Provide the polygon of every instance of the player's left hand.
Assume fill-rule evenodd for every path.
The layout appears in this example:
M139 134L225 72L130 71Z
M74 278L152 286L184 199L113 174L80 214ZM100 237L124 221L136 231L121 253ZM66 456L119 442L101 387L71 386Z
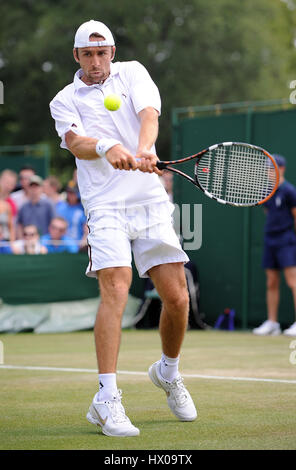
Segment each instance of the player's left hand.
M137 163L137 167L140 171L152 173L154 172L159 175L162 175L162 171L158 169L156 165L159 160L157 156L151 152L147 151L142 151L137 153L136 157Z

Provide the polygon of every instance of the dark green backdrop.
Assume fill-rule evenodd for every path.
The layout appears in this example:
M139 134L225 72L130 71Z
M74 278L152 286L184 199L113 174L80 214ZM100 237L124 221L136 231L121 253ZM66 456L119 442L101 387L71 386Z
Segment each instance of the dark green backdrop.
M10 146L0 146L0 172L8 168L18 173L22 167L28 165L32 166L35 170L37 174L43 178L47 177L49 173L50 157L50 148L45 144L43 145Z
M88 255L83 253L76 254L60 253L58 254L36 255L0 255L0 298L4 302L10 304L23 304L64 301L78 300L97 297L99 293L96 279L88 278L84 274L88 264ZM140 279L135 276L135 279L131 291L132 295L139 296L142 294L142 284Z
M256 326L266 318L265 289L265 274L261 266L263 228L265 215L262 208L238 208L226 207L209 199L183 178L174 176L174 192L175 202L181 207L183 203L202 204L202 244L200 249L187 252L191 260L195 262L200 272L201 292L201 308L210 324L214 323L217 317L227 306L236 309L236 325L243 328ZM193 154L212 144L225 141L234 141L249 142L264 147L271 153L279 153L285 156L287 161L286 179L296 185L296 162L294 151L296 109L286 109L270 110L252 106L245 109L240 113L235 110L217 115L204 114L196 112L195 116L179 118L177 113L174 114L173 139L173 160ZM282 280L279 319L283 326L294 323L294 311L291 292ZM192 162L183 165L186 171L192 171Z

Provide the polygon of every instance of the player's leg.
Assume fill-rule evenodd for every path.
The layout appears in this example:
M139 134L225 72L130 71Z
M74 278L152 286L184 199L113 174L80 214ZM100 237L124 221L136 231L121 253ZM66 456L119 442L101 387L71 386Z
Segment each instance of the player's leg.
M154 384L166 392L168 404L171 410L181 421L193 421L197 415L193 401L188 391L183 384L183 380L178 371L179 356L185 332L187 328L189 304L187 285L184 269L184 263L188 262L188 257L182 249L178 238L172 226L171 216L173 205L166 203L155 204L143 209L143 214L139 216L138 224L140 228L139 237L132 242L135 263L141 277L150 276L162 300L162 308L160 320L160 333L162 345L162 357L149 368L149 376Z
M182 344L187 327L188 321L189 301L187 285L183 263L170 263L156 266L149 270L149 274L162 300L162 308L160 318L159 328L162 344L162 349L164 354L171 358L175 358L179 356Z
M103 269L97 272L98 277L101 300L94 328L96 351L98 364L99 374L116 373L117 362L120 344L121 332L121 325L122 317L128 298L129 289L131 284L132 276L132 270L128 267L116 267Z
M101 427L104 434L110 436L135 436L139 434L139 430L132 424L127 416L121 402L121 391L117 389L116 371L121 335L121 325L122 317L126 304L132 276L131 261L130 240L124 230L120 228L121 216L120 210L116 215L99 211L92 213L88 221L89 231L88 241L89 247L89 264L87 270L87 276L98 278L101 300L95 324L94 331L99 374L99 390L95 395L87 413L88 421Z
M108 436L135 436L139 434L139 429L132 425L129 419L125 414L125 410L121 403L121 391L117 390L116 379L116 369L120 343L121 333L121 321L128 297L128 293L131 282L132 274L131 268L127 267L117 267L113 268L108 268L98 271L98 276L101 299L94 330L96 350L98 363L100 386L100 390L95 396L87 414L87 418L91 423L101 426L103 433Z
M162 345L162 355L161 360L154 363L149 369L149 375L153 383L157 386L165 390L169 407L176 417L182 421L192 421L196 419L197 415L196 409L190 394L183 384L183 380L178 371L179 358L182 344L187 327L188 321L189 299L186 280L183 263L170 263L155 266L149 270L149 274L162 300L162 308L159 327Z

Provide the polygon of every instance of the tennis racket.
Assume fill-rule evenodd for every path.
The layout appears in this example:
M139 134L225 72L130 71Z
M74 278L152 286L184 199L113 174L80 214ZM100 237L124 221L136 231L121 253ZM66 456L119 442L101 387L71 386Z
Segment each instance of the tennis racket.
M223 142L209 147L194 155L174 161L159 161L156 166L162 170L168 170L184 177L204 192L204 194L220 203L240 207L250 207L260 205L264 203L273 196L279 184L279 171L276 163L273 157L265 150L257 146L245 143L227 142ZM178 169L171 167L175 165L189 161L195 159L194 172L193 178Z

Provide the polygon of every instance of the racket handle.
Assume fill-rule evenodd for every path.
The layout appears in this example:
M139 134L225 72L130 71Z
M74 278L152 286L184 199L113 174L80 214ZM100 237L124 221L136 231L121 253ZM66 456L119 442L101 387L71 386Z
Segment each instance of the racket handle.
M157 168L161 170L165 169L167 165L165 162L159 161L156 164ZM134 158L137 160L135 161L139 161L142 159L138 157Z
M156 164L157 168L161 170L165 169L167 165L165 165L167 164L161 161L158 161Z
M161 170L165 169L167 165L165 162L159 161L156 164L157 168ZM142 159L137 157L136 158L135 157L136 161L140 161Z

